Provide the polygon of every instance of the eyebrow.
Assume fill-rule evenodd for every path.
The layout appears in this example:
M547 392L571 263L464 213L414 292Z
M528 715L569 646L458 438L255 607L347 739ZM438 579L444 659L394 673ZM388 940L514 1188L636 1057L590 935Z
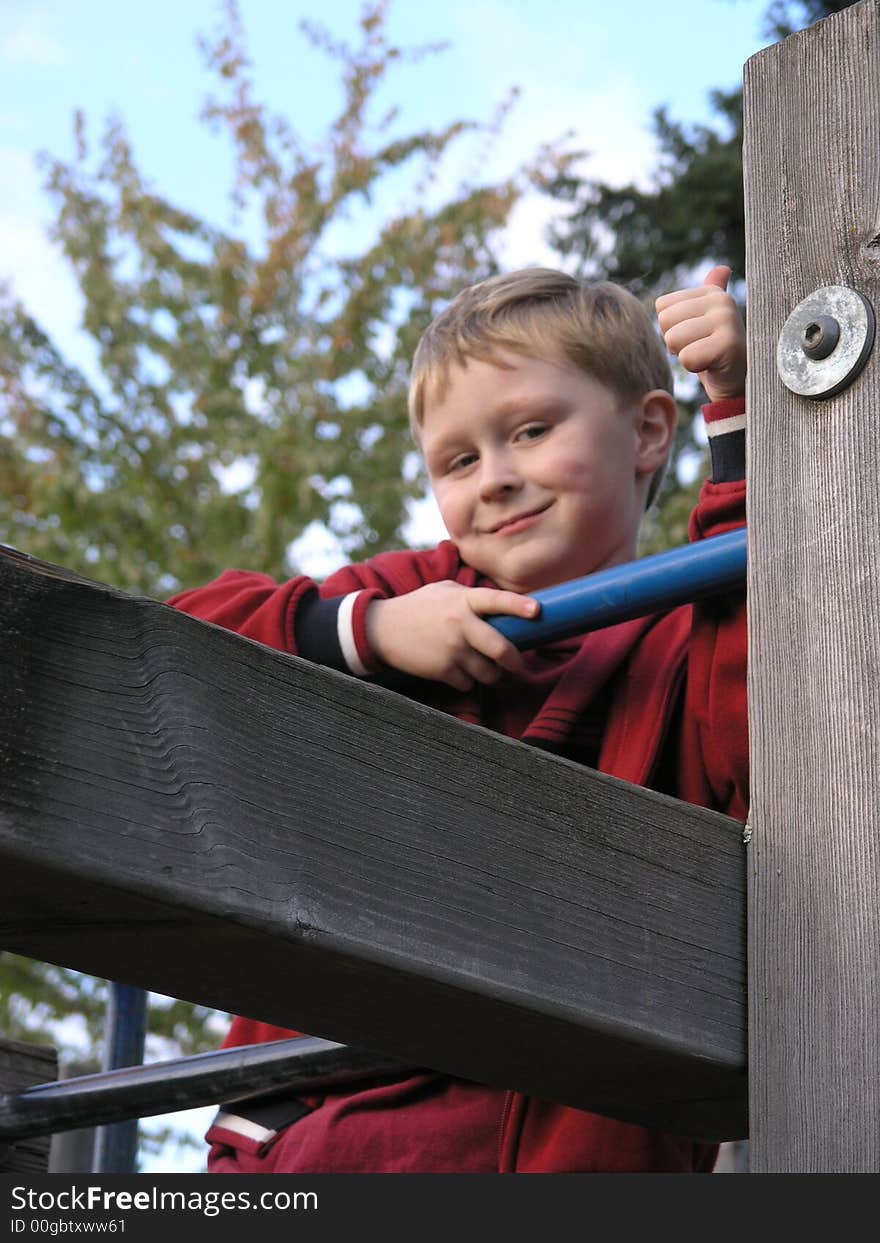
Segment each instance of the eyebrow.
M548 394L530 398L508 398L496 406L491 406L491 417L501 422L513 417L535 418L544 415L549 415L563 411L569 407L571 403L558 396ZM431 461L446 457L451 453L469 445L468 431L456 431L448 433L441 433L425 456L426 461Z
M429 450L423 450L425 462L430 466L458 453L467 450L468 444L467 438L459 432L451 435L442 436L432 444Z
M571 403L557 395L546 394L535 397L519 398L515 397L509 398L497 405L492 407L492 415L501 419L518 415L537 415L554 413L568 407Z

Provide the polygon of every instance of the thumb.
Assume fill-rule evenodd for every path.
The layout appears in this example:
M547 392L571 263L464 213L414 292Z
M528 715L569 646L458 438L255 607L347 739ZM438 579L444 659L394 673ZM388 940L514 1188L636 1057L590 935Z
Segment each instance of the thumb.
M712 268L704 278L703 284L716 286L726 291L728 281L731 275L732 269L726 265L721 265Z

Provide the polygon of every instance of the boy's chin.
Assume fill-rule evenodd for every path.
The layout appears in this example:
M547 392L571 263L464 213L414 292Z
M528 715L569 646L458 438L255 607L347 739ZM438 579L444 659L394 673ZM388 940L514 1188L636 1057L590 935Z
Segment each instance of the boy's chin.
M488 576L502 589L526 595L548 589L591 572L588 568L571 570L565 567L542 564L538 566L525 566L514 569L501 567L496 575L489 572Z
M498 567L498 573L487 572L487 576L500 588L522 594L533 594L586 576L615 563L610 559L607 563L597 563L580 561L576 564L570 562L551 565L543 563L539 566Z

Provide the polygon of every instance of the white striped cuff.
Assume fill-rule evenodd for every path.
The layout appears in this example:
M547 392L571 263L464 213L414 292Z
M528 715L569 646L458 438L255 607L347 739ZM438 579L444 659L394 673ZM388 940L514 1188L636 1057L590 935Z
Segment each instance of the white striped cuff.
M706 420L705 425L706 434L709 438L745 430L746 424L746 414L742 414L713 421Z
M342 600L337 613L337 636L342 654L349 669L352 674L359 677L368 677L370 672L360 659L354 637L352 616L355 603L361 592L354 592L345 596Z

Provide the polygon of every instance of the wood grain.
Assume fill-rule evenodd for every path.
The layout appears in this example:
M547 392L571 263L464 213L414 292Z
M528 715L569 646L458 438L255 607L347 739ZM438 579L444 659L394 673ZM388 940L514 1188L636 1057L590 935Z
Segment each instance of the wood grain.
M406 1061L700 1137L745 1136L745 853L737 822L609 778L369 685L267 649L157 603L123 595L7 554L0 562L0 943L17 952L360 1046Z
M800 301L819 287L838 284L857 289L880 310L880 14L876 0L869 0L788 39L749 60L745 75L748 323L750 698L752 775L751 842L749 849L749 983L752 1170L756 1171L851 1172L880 1170L880 805L880 635L878 350L853 385L829 401L806 400L790 393L776 375L775 352L781 326Z
M0 1095L14 1094L34 1085L51 1082L56 1079L58 1069L56 1052L53 1048L0 1039ZM0 1140L0 1175L27 1173L46 1173L48 1168L50 1136L23 1138L14 1143Z

